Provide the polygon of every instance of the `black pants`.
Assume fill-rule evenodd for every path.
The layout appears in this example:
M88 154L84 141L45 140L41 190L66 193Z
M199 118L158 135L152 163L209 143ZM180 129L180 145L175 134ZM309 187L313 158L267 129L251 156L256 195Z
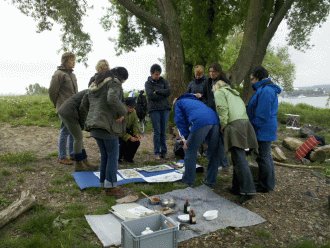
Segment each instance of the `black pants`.
M120 138L119 141L120 146L120 150L119 159L123 159L129 162L133 162L133 159L137 150L140 145L140 141L133 142L129 140L127 141L125 141Z

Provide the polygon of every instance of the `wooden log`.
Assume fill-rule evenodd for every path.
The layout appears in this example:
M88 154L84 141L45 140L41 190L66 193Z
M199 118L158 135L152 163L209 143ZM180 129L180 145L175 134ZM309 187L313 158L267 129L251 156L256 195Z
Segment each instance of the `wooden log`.
M274 164L277 165L287 167L293 168L308 169L325 169L325 167L321 166L311 166L301 165L291 164L283 163L275 161L274 160Z
M283 152L278 146L274 146L272 149L272 156L274 160L282 162L280 161L283 161L287 160L287 159L284 153Z
M29 209L35 204L36 200L34 195L30 195L29 191L23 191L21 194L20 198L15 201L5 209L0 212L0 228L1 228L11 221L13 220L23 213Z
M298 147L304 143L304 142L299 139L291 137L288 137L284 139L282 143L284 147L285 147L290 150L295 151Z
M326 158L326 152L324 150L320 149L316 150L315 150L310 153L310 160L313 162L324 162Z

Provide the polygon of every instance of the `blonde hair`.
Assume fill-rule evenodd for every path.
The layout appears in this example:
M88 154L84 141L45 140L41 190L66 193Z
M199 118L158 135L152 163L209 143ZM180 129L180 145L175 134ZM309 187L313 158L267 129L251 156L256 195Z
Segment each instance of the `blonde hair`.
M219 80L213 85L212 90L214 92L220 89L221 87L228 86L228 85L225 81Z
M204 73L204 66L200 65L196 65L194 68L194 72L196 76L197 73L198 76L202 76Z
M99 60L96 65L95 68L97 72L101 72L109 70L110 68L108 61L104 59L100 60Z

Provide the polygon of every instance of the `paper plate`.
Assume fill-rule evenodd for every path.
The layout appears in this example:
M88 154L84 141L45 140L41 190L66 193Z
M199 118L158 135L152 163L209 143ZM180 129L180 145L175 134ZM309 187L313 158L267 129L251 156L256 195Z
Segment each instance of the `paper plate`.
M189 214L185 214L183 215L179 215L177 218L180 220L178 221L185 222L189 222Z
M203 215L203 217L207 220L212 220L217 218L218 216L218 210L208 210L210 211L206 211Z

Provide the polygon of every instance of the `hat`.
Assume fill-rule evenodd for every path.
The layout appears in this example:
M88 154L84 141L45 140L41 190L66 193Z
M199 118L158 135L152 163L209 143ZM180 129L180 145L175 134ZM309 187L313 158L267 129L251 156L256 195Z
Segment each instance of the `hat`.
M125 99L125 103L127 106L134 107L136 106L136 102L134 97L128 97Z

